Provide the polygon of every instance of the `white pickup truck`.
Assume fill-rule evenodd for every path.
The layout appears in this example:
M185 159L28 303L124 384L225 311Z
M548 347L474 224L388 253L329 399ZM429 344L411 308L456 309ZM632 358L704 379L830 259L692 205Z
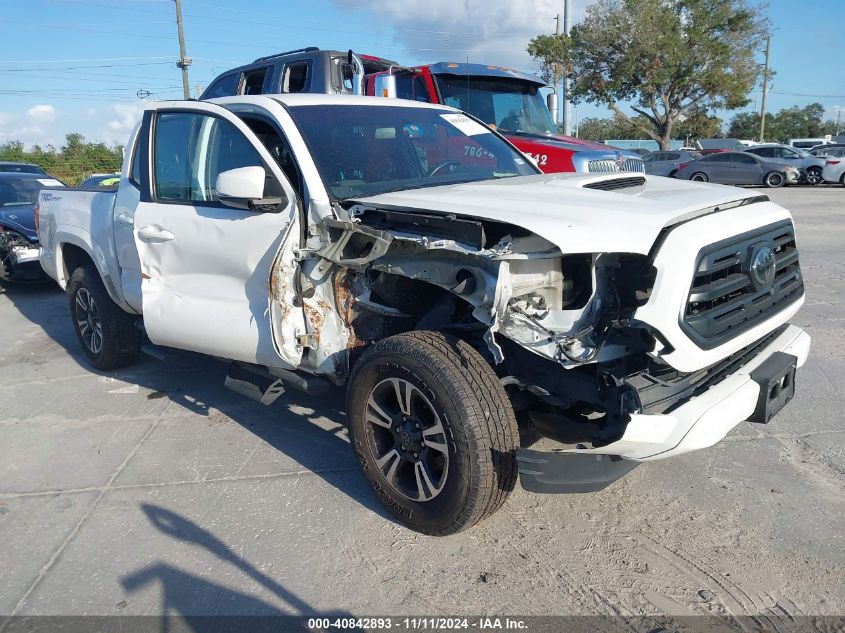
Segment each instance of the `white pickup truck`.
M382 502L407 526L427 534L448 534L469 527L499 509L519 478L524 488L542 493L601 489L639 464L714 445L742 420L765 423L793 397L795 372L806 360L811 339L789 321L805 300L792 216L758 191L631 174L543 174L505 139L475 119L450 108L391 99L298 94L150 104L127 146L120 183L115 191L45 190L40 195L41 264L67 291L73 324L86 357L102 371L132 363L144 341L232 360L225 384L266 404L290 387L311 393L346 384L349 436L365 476ZM541 436L559 442L545 452L528 447Z

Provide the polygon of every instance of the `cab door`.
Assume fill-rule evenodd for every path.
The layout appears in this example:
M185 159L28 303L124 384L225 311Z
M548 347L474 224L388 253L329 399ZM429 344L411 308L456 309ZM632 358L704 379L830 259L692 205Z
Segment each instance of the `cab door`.
M301 220L295 194L277 163L250 129L238 117L215 103L161 103L146 112L141 133L146 142L141 156L143 187L134 218L134 236L141 266L141 286L144 326L152 343L268 366L289 368L299 366L302 351L296 336L305 329L302 308L294 307L294 276L298 272L293 250L299 247ZM246 167L262 167L265 175L264 200L252 210L227 206L217 196L216 181L221 172Z

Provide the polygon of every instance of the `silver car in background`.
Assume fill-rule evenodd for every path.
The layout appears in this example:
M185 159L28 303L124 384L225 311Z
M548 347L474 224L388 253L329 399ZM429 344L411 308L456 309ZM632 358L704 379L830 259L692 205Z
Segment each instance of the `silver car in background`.
M652 175L674 177L682 163L689 163L702 157L702 153L690 151L657 151L649 154L643 160L646 173Z
M745 152L722 152L708 155L689 163L682 163L677 173L676 178L702 182L710 182L735 185L764 185L771 188L780 187L786 184L795 184L799 182L800 174L799 168L779 162L768 161L757 155Z
M779 162L797 167L800 171L802 176L802 181L813 186L822 182L822 172L825 163L824 159L811 155L807 151L786 145L774 144L764 144L746 148L746 152L751 153L773 162Z
M836 158L845 156L845 144L825 144L827 145L817 146L807 152L814 157L823 158L833 157Z

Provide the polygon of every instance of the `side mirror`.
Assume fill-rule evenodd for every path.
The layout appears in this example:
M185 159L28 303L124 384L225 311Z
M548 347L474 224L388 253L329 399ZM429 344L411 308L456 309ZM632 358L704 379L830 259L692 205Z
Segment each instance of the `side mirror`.
M547 103L547 107L551 115L554 122L558 123L559 108L558 97L557 92L550 92L546 98Z
M218 174L216 184L217 194L219 201L228 206L239 209L255 211L278 211L283 201L282 197L264 198L266 175L265 168L257 166L248 166L225 171Z
M364 83L365 69L362 60L350 49L347 54L347 65L351 70L352 91L354 95L364 95Z

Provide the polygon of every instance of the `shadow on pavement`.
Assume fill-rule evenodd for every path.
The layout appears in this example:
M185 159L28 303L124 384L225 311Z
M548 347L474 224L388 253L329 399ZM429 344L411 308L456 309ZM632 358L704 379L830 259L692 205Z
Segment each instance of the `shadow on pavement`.
M287 619L282 621L277 618L284 616L314 614L313 608L233 551L212 533L183 516L156 505L142 504L141 508L153 525L166 535L180 542L202 547L220 560L231 565L280 600L282 607L213 582L163 562L154 563L121 578L120 584L128 593L134 593L153 583L160 584L161 600L161 632L173 629L199 631L308 631L301 621ZM181 616L178 628L171 619L175 616Z
M65 294L56 285L6 286L5 300L10 300L22 315L41 328L54 342L63 347L78 365L87 372L137 385L150 391L148 398L167 398L177 405L199 415L208 416L211 410L219 411L365 507L389 521L394 521L374 496L360 472L345 431L344 393L340 387L319 399L290 389L273 405L265 406L234 393L223 386L227 365L218 359L189 352L173 351L166 360L161 361L142 355L138 363L130 367L110 372L100 372L89 365L82 353L71 324Z

